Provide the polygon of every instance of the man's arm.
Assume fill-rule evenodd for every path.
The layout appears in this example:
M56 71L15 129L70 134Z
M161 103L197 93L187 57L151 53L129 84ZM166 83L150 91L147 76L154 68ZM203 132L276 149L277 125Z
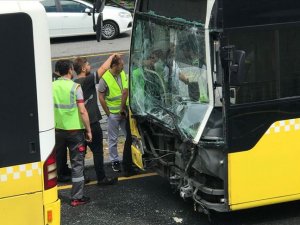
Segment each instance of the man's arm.
M126 103L128 96L128 89L126 88L124 88L122 92L121 105L121 113L124 112L127 117Z
M103 75L110 67L112 59L116 54L111 55L100 67L99 67L97 71L99 79L103 76Z
M88 113L85 107L84 102L83 93L80 85L79 84L76 90L76 101L80 116L81 116L82 122L83 122L86 129L86 141L91 142L92 140L92 135L91 131L89 118Z
M105 101L105 92L99 92L99 101L101 105L107 116L111 115L110 114L110 112Z
M188 76L184 74L181 72L179 72L179 79L186 84L189 84L189 80Z
M77 103L77 104L81 118L84 124L86 131L86 139L88 142L92 141L92 135L91 131L89 118L88 113L85 107L84 103Z
M124 84L122 81L123 88L122 92L121 105L121 114L124 113L125 113L126 118L127 116L127 109L126 104L128 96L128 85L129 87L128 82L128 78L126 77Z

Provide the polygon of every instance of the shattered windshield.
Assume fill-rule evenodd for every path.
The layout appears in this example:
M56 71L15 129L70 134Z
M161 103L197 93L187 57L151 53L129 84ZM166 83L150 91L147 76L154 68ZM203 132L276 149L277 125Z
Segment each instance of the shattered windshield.
M178 18L172 20L164 17L155 17L150 14L146 17L138 17L134 28L133 41L131 52L130 77L130 103L133 114L143 116L149 116L171 129L176 129L187 137L195 138L197 132L208 106L209 100L207 82L207 75L205 55L205 44L204 29L202 24L185 21Z

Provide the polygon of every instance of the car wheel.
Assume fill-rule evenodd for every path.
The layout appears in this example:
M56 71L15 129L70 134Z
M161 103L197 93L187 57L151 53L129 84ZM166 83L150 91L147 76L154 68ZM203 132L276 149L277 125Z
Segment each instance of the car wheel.
M114 39L119 33L118 25L115 22L111 21L105 21L103 22L102 33L102 37L105 39L109 39L107 40Z

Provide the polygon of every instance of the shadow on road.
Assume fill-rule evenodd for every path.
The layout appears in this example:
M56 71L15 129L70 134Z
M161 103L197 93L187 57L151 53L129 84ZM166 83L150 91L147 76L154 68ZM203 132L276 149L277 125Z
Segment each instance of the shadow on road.
M52 44L69 43L73 42L90 41L95 41L96 39L96 35L87 35L85 36L78 36L70 37L52 38L50 39L50 43ZM116 39L110 40L104 40L103 38L103 41L107 41L105 42L116 40L121 40L121 39L130 37L130 33L126 32L126 33L119 34Z

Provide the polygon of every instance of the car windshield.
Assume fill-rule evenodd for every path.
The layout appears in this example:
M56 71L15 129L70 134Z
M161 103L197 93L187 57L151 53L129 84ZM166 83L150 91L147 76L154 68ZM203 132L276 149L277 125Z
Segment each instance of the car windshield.
M171 20L165 17L154 16L150 14L137 15L137 19L133 33L133 41L131 54L130 75L130 103L133 114L143 116L150 116L163 124L170 129L176 129L187 137L195 138L204 115L208 108L209 97L207 87L207 75L205 55L205 41L203 25L195 22L185 21L179 18Z

